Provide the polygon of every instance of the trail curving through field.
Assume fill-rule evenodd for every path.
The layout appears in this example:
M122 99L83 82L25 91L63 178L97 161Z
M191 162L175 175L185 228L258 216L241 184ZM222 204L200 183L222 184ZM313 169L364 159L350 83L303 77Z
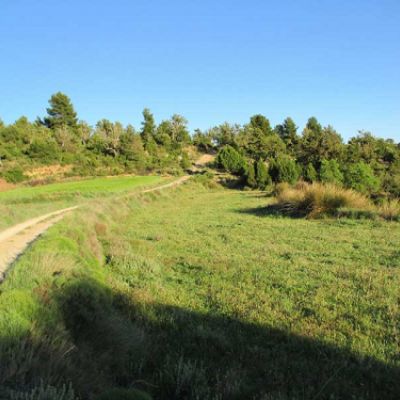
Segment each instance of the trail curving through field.
M26 249L26 248L48 229L63 218L67 214L77 209L80 205L70 207L56 211L31 219L0 232L0 282L4 280L8 268ZM189 179L191 175L185 175L171 182L158 186L133 192L132 194L149 193L179 186ZM203 154L195 163L191 172L197 172L214 160L215 155Z
M81 206L75 206L59 210L31 219L0 232L0 282L4 280L8 267L24 252L26 248L48 229L63 218L67 214L75 210ZM135 192L133 194L154 192L178 186L188 180L191 177L187 175L181 177L174 181L163 185Z

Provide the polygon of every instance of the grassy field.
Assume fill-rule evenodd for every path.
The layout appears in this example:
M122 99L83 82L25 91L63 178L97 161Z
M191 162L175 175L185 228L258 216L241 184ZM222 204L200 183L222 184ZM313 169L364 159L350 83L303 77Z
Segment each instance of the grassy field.
M3 389L27 390L41 381L57 387L71 383L74 390L83 399L96 399L112 387L136 388L148 393L155 399L398 399L400 392L399 325L400 245L400 223L378 221L342 219L308 220L270 215L264 211L269 200L261 193L205 188L198 184L189 184L173 191L140 195L125 201L94 201L52 229L19 260L1 287L0 304L0 382ZM131 398L144 398L135 393Z
M162 178L158 176L123 176L121 177L105 177L63 182L33 187L21 187L0 193L0 230L29 218L73 205L79 204L90 199L109 196L117 193L121 193L160 182Z

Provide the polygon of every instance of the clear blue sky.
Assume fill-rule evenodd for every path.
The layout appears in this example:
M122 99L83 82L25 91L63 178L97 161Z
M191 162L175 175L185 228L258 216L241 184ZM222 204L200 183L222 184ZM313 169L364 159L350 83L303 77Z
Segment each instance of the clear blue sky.
M400 141L400 0L246 0L136 0L67 0L0 0L0 116L7 124L24 114L31 119L44 115L50 94L61 90L70 96L80 117L92 124L102 117L140 126L142 108L150 107L158 121L176 113L182 114L190 121L190 128L205 128L225 121L245 123L251 114L262 113L275 125L290 115L301 128L309 116L314 115L325 125L331 124L346 138L356 134L359 129L369 130L379 136L390 137Z

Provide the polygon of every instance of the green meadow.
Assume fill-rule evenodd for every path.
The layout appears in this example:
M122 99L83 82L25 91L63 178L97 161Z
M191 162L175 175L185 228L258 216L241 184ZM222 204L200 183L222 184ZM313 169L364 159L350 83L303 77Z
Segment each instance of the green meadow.
M158 183L163 179L159 176L121 176L117 177L104 177L76 180L31 187L27 186L21 186L15 189L3 192L0 192L0 230L6 227L30 218L73 205L80 204L94 198L105 197L138 189L138 188L151 185Z
M12 268L0 289L0 383L3 390L19 399L35 386L51 387L61 400L62 389L72 399L291 399L398 399L400 391L399 327L400 245L400 223L377 220L331 219L308 220L271 214L267 206L271 200L264 193L213 188L191 182L178 189L117 199L95 199L52 228L26 252Z

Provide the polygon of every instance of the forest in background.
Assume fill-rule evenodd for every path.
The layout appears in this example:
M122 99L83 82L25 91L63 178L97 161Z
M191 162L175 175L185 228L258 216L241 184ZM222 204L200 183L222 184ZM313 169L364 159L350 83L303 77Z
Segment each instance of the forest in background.
M217 152L216 167L238 176L243 184L253 188L265 188L273 183L286 182L293 184L299 180L328 183L353 189L369 196L375 200L400 197L400 144L391 139L381 139L368 132L362 131L346 143L338 132L330 125L323 127L315 117L311 117L301 132L291 118L287 117L283 123L273 127L265 116L258 114L251 117L249 123L242 125L225 123L204 131L197 129L190 134L185 117L177 114L157 124L153 115L149 109L143 109L143 122L139 130L130 125L124 126L120 123L102 119L93 127L79 119L71 100L64 94L59 92L51 96L46 116L31 123L26 117L19 118L15 123L7 125L0 121L0 175L9 182L16 183L30 179L26 171L44 165L70 166L66 175L75 176L84 176L156 173L181 174L190 167L193 148L203 152Z

